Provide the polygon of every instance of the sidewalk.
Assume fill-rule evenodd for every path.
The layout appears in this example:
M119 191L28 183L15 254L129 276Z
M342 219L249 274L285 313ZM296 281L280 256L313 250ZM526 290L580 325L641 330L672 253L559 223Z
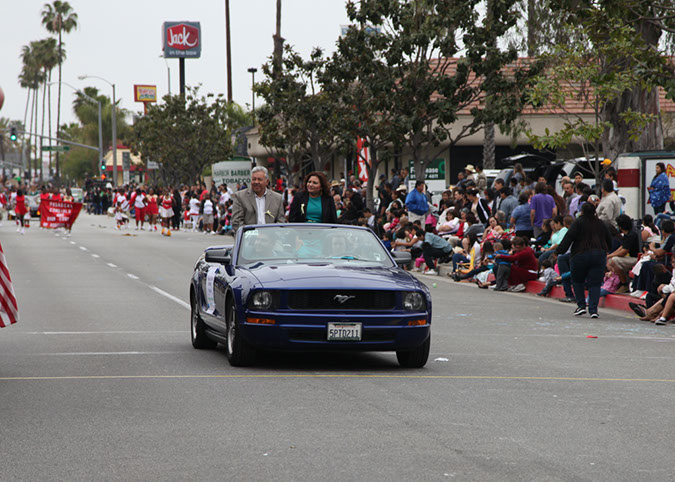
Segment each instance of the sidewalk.
M599 307L627 311L633 313L628 304L632 302L643 304L645 303L639 298L634 297L627 294L613 294L600 298ZM540 281L531 281L526 284L526 293L535 294L541 291L546 284ZM547 298L561 299L565 297L562 286L555 286ZM439 277L447 279L452 270L451 265L438 265ZM463 283L471 283L467 281ZM431 275L429 278L433 278Z

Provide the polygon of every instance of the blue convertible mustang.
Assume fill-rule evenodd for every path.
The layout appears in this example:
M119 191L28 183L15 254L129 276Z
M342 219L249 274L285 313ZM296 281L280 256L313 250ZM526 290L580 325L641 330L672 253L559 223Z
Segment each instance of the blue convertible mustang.
M214 348L218 342L224 344L230 365L243 366L253 364L258 349L317 351L355 350L370 351L395 351L401 367L422 368L428 360L430 344L431 300L428 287L396 265L410 261L410 254L402 252L390 254L370 230L358 227L322 224L273 224L241 227L237 233L234 246L208 248L196 263L190 285L192 346L199 349Z

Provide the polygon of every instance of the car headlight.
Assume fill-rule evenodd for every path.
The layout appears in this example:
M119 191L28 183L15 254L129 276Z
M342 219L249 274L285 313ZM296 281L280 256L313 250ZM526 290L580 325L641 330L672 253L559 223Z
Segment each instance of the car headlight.
M417 292L408 292L404 294L403 301L403 306L405 310L412 311L420 311L424 309L425 303L424 297L421 293Z
M273 298L270 292L266 291L257 291L252 295L250 303L250 307L255 310L267 310L272 306L273 302Z

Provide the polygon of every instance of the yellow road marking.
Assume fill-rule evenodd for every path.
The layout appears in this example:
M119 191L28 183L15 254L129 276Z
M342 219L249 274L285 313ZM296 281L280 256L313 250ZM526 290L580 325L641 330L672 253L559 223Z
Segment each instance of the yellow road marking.
M105 380L128 379L264 379L285 378L289 379L314 378L337 378L370 379L374 378L385 379L426 379L449 380L514 380L537 381L587 381L626 382L650 382L675 383L675 379L654 379L575 377L542 377L520 376L487 376L417 375L378 375L356 374L297 374L293 375L279 374L253 375L233 375L119 375L63 376L5 377L0 377L0 381L67 380Z

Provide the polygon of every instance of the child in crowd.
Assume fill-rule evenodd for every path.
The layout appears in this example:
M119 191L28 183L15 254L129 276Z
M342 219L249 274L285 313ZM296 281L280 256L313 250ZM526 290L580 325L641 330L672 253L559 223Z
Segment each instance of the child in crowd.
M384 232L383 235L383 239L382 241L385 247L388 251L391 251L392 247L392 236L390 232Z
M558 275L553 267L553 263L550 259L546 259L542 261L540 266L541 270L541 277L543 277L545 282L545 287L536 295L541 296L546 296L550 293L553 288L561 279Z

